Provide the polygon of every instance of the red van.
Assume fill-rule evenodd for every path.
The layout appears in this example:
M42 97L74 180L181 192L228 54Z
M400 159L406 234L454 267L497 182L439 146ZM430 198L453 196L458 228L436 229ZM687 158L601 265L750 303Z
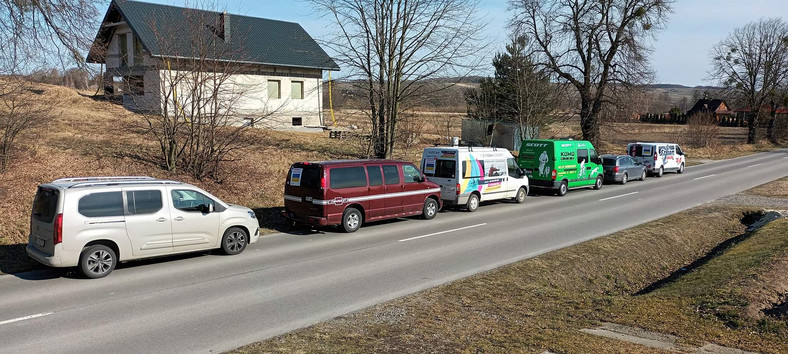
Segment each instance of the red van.
M434 218L441 206L440 186L427 180L413 164L401 161L383 160L337 160L320 162L300 162L292 165L287 176L284 193L285 209L283 213L285 217L298 223L320 226L340 225L348 232L355 232L363 222L415 215L421 215L426 219Z

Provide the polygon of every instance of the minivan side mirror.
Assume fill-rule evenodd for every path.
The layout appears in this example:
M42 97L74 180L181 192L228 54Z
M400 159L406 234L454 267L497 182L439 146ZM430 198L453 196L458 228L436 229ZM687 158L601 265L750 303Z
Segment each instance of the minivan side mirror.
M209 204L201 204L197 206L196 209L202 213L211 213L213 210L213 206Z

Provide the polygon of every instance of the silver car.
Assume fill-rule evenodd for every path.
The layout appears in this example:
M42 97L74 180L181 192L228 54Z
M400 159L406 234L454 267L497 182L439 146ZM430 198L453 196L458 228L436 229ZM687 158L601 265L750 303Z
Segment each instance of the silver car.
M256 242L259 236L259 224L253 211L249 208L225 203L202 189L182 182L154 179L150 177L86 177L60 179L39 186L32 208L29 239L26 251L31 258L43 264L54 267L78 267L87 278L101 278L112 272L118 262L151 257L221 248L227 254L240 254L247 245Z
M601 155L602 162L605 180L617 182L622 184L626 184L630 180L636 179L645 180L646 176L646 167L641 163L636 161L631 157L627 155L611 155Z

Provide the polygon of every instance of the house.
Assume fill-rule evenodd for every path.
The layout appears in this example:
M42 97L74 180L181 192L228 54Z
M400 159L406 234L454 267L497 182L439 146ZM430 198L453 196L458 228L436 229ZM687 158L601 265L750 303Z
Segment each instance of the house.
M732 117L733 113L725 101L720 99L708 99L704 98L698 100L692 108L686 112L687 116L690 117L699 113L708 113L712 114L717 122Z
M270 127L288 129L324 126L322 85L323 71L337 71L339 67L301 26L296 23L194 9L123 0L112 0L104 17L87 58L87 62L105 64L105 94L117 94L115 85L122 87L123 105L131 110L162 114L166 111L185 110L189 104L184 102L195 93L212 85L183 78L208 77L220 70L223 75L221 89L211 88L237 119L238 123L259 121Z

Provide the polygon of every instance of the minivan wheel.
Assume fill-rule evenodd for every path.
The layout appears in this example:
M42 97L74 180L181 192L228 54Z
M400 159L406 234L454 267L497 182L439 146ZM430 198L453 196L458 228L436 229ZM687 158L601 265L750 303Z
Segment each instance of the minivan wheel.
M235 255L240 253L244 251L248 243L248 236L244 230L240 228L236 227L232 227L226 230L222 238L222 250L225 254L230 255Z
M660 167L657 173L657 177L662 177L664 173L664 171L663 167Z
M423 212L422 217L427 220L433 219L436 215L438 211L438 204L434 199L430 198L428 198L425 202L424 206L423 207Z
M564 181L562 181L557 192L558 196L564 196L567 194L568 190L568 183L565 179Z
M514 199L516 203L524 203L526 198L527 192L526 188L524 187L520 187Z
M601 189L603 184L603 180L601 176L598 176L595 182L593 189L597 190Z
M466 204L466 208L469 212L473 212L476 211L479 205L479 199L478 195L474 194L471 194Z
M627 173L623 173L625 174L623 175L621 183L622 185L627 183L628 177Z
M117 257L114 251L110 248L104 245L93 245L83 250L80 256L79 265L81 272L87 277L92 279L101 278L106 276L113 271L117 264Z
M343 214L342 221L342 226L347 233L352 233L356 231L360 228L362 221L362 217L360 212L356 209L351 207L346 209Z
M682 174L684 171L685 167L684 163L682 163L679 168L677 172L678 174Z

